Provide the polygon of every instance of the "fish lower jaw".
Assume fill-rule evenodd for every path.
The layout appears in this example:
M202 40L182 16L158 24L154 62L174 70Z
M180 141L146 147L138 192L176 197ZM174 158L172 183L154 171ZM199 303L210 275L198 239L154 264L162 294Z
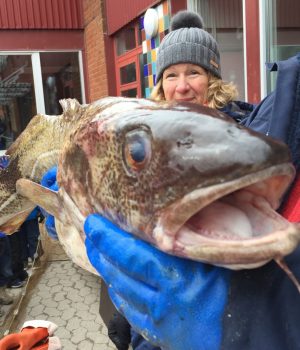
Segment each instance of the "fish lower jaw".
M183 227L177 235L167 235L162 227L156 228L154 237L158 248L170 254L193 260L224 267L234 270L243 269L250 269L259 267L274 259L279 259L291 253L298 245L300 241L300 224L293 224L289 223L285 228L262 236L244 239L222 239L210 236L201 235L197 232L191 230L187 227Z
M242 269L252 269L263 265L272 260L280 260L285 256L293 252L298 245L300 240L300 224L290 224L286 230L273 232L271 234L260 237L243 240L227 240L207 239L203 237L201 244L187 245L178 240L174 246L173 254L190 259L228 268L233 270Z
M289 181L289 169L283 166L279 171L275 166L270 175L270 171L264 171L257 174L222 185L213 186L209 188L198 189L188 194L161 212L154 229L152 237L157 247L168 253L190 259L220 266L225 266L233 269L258 267L273 259L277 259L289 254L296 248L300 241L300 225L290 223L276 212L279 202L280 193L283 193L278 184ZM272 194L277 190L276 197Z

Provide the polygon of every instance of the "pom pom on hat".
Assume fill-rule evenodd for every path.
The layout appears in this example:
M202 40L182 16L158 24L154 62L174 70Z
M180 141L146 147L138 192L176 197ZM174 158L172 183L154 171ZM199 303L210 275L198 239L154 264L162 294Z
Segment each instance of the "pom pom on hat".
M218 46L216 40L208 32L203 29L203 21L200 15L194 12L188 11L180 11L171 19L171 30L163 39L158 49L156 65L157 74L156 77L156 83L160 80L165 69L172 65L182 63L190 63L198 65L210 72L216 77L221 78L220 57Z
M171 31L182 28L196 28L203 29L204 26L202 17L198 14L193 12L187 11L180 11L172 18L171 23Z

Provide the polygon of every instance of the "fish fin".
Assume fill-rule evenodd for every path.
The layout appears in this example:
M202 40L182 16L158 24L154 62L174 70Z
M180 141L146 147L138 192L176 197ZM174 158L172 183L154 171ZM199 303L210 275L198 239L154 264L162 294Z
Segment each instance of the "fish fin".
M17 216L15 216L10 219L1 225L0 226L0 231L8 235L12 234L17 231L18 231L20 227L34 208L36 207L34 206L36 205L32 204L32 207L27 209L22 212L18 212Z
M63 110L63 114L66 119L72 120L77 116L78 118L78 115L82 114L85 108L79 103L77 99L71 98L67 98L69 99L63 99L59 100L59 102Z
M61 220L63 220L64 215L61 206L62 208L61 202L58 195L56 191L53 191L34 182L30 180L22 178L16 182L16 188L18 193L23 196L27 198L31 201L37 205L41 207L50 214Z

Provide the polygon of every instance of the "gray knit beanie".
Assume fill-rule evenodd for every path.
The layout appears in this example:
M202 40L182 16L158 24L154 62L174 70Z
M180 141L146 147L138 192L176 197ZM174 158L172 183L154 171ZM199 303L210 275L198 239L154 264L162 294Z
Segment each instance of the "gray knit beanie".
M184 63L190 63L198 65L209 71L219 78L221 78L220 60L220 56L217 43L213 37L208 32L203 29L203 20L197 13L189 11L179 11L173 18L171 22L171 30L163 39L158 49L156 65L156 82L158 82L162 76L164 70L173 64Z

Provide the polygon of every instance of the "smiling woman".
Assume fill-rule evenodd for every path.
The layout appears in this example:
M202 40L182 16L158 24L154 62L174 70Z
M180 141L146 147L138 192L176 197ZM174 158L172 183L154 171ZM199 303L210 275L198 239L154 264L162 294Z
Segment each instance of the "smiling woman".
M177 64L171 66L164 71L162 79L162 87L164 92L165 98L168 101L174 100L178 102L191 102L198 103L201 105L207 105L208 75L206 71L199 66L192 64Z
M163 40L158 50L157 63L157 83L150 97L157 101L162 100L184 102L191 102L196 103L214 108L222 108L236 99L238 93L234 84L223 81L221 77L220 56L217 43L213 37L203 29L203 24L202 19L199 15L189 12L181 12L174 17L171 24L171 31Z

